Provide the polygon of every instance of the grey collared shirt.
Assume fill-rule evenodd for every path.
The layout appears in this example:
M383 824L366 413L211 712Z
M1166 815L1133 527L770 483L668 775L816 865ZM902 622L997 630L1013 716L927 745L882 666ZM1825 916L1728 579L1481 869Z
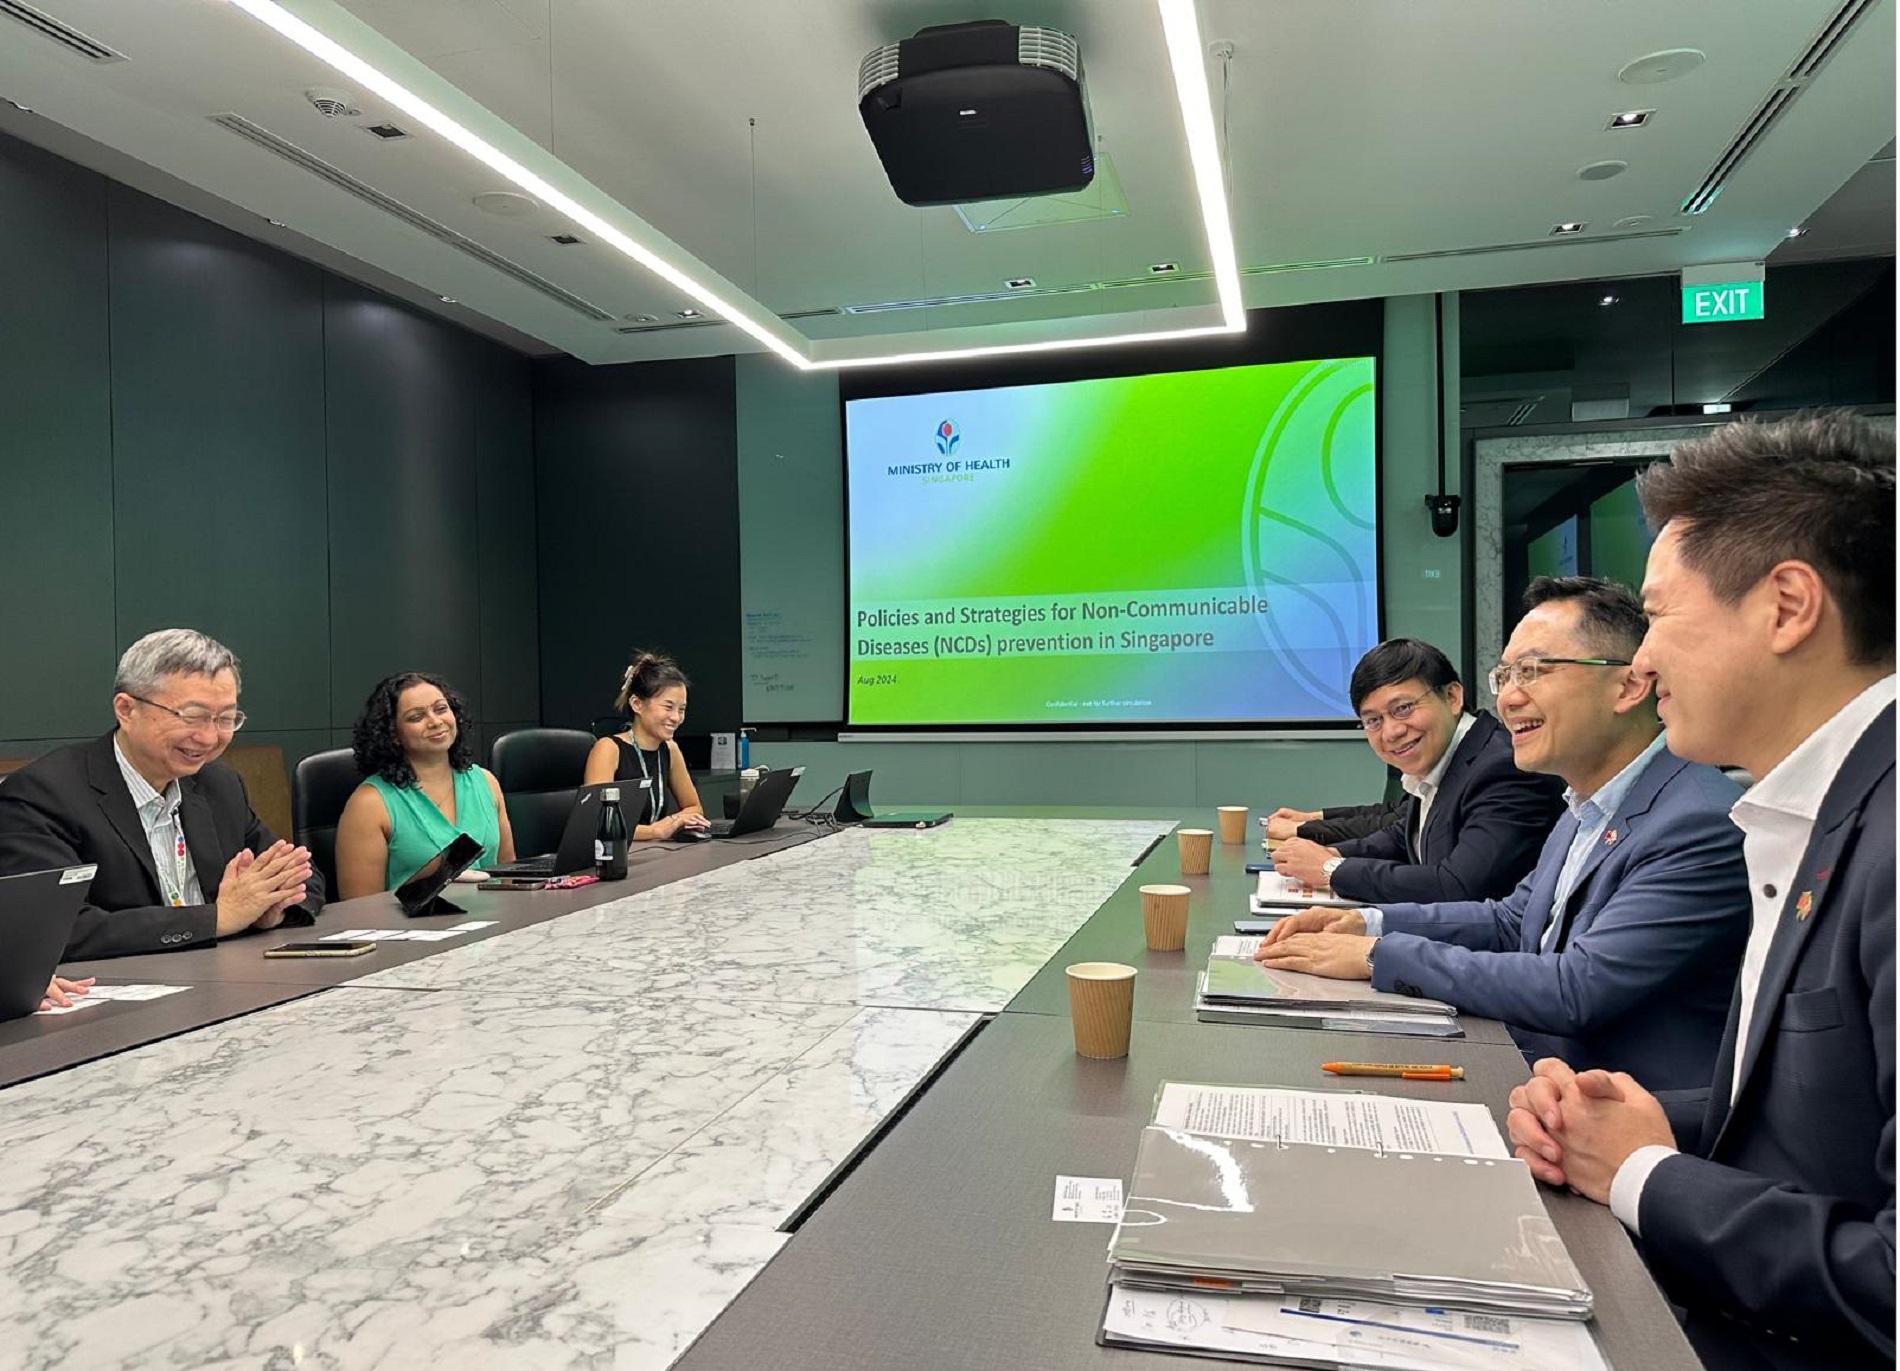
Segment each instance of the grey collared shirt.
M201 886L193 868L181 820L182 789L178 780L174 778L163 792L156 791L127 759L115 735L114 754L136 810L152 856L165 903L173 905L194 906L204 904Z

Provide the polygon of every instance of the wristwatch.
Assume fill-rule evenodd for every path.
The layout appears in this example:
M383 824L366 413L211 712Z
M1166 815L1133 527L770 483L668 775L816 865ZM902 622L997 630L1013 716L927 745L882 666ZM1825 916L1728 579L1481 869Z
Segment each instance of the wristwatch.
M1334 874L1344 861L1343 857L1328 858L1322 865L1321 870L1329 887Z

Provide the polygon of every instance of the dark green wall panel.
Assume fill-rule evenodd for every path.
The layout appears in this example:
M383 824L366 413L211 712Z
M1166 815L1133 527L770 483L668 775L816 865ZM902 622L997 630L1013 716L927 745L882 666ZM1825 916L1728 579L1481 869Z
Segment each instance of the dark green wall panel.
M608 711L630 648L662 649L676 656L691 679L689 733L730 730L740 723L739 556L734 359L718 358L593 368L567 359L535 363L534 411L538 517L542 719L550 725L580 727Z
M474 396L478 381L473 355L445 325L423 318L364 288L331 278L327 281L326 339L333 725L349 726L374 682L393 671L422 670L443 674L461 690L481 719L479 531Z
M328 630L322 272L136 192L114 187L111 197L112 364L119 642L128 642L158 627L197 626L230 645L245 663L244 702L257 727L281 730L328 728L329 684L323 649Z
M0 586L0 641L10 668L0 672L0 756L26 756L109 727L109 683L118 652L138 635L169 623L200 627L228 642L245 661L245 702L258 740L282 742L289 760L346 736L370 684L389 671L415 667L445 673L471 698L481 740L540 714L530 363L509 351L23 144L0 136Z
M534 465L530 362L488 347L477 358L475 441L478 482L481 693L485 720L538 719L540 708L540 689L536 560L537 529L534 514Z
M106 182L27 145L0 138L0 588L0 643L7 665L0 673L0 714L6 731L31 738L94 734L109 722L109 683L115 656L111 412L107 294Z

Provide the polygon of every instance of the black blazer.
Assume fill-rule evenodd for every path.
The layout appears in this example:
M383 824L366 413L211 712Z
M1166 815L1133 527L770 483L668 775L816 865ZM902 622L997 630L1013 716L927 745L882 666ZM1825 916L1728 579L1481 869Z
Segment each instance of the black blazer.
M12 775L0 789L0 875L88 863L98 865L63 961L171 950L213 942L216 935L215 899L224 869L241 846L260 853L277 840L251 809L241 777L216 762L181 780L181 818L194 871L207 904L181 907L166 905L147 839L114 754L113 734L51 752ZM287 911L287 924L310 924L323 903L321 876L313 874L314 890L303 906Z
M1327 846L1331 846L1349 840L1365 837L1391 826L1405 817L1403 803L1382 803L1369 805L1327 807L1324 818L1305 822L1298 827L1296 836Z
M1660 1162L1643 1187L1638 1219L1645 1258L1672 1299L1686 1309L1685 1330L1709 1367L1813 1371L1892 1367L1895 1359L1895 709L1890 704L1865 732L1829 787L1767 953L1744 1054L1740 1090L1733 1092L1740 996L1734 999L1711 1085L1699 1111L1687 1095L1666 1101L1682 1154Z
M1535 866L1541 847L1563 812L1563 782L1556 777L1523 772L1516 767L1508 732L1491 714L1480 711L1466 736L1453 753L1428 816L1422 844L1429 862L1414 862L1406 839L1420 803L1408 794L1399 821L1370 836L1337 844L1336 849L1345 860L1332 876L1333 893L1373 905L1388 902L1426 903L1503 898Z

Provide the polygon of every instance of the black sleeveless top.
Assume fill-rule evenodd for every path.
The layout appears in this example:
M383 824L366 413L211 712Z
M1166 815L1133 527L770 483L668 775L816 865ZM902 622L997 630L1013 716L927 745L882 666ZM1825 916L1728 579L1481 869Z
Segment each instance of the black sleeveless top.
M682 806L670 783L670 756L665 745L650 751L643 749L617 735L612 736L619 753L615 781L625 783L636 783L643 779L650 779L644 806L638 817L632 820L635 825L650 824L680 810ZM663 798L664 807L656 813L656 802Z

